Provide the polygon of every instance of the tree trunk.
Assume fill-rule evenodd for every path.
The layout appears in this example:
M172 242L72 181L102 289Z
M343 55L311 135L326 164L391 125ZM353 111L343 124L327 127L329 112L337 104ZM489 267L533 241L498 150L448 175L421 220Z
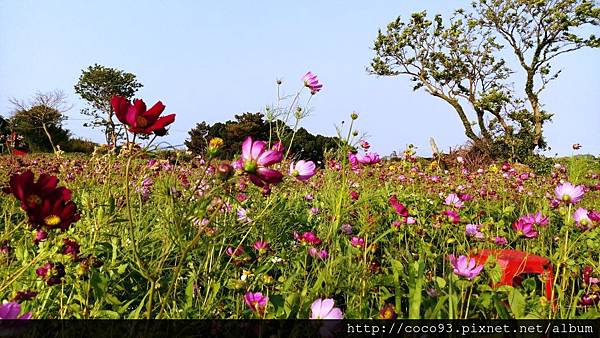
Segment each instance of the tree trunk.
M455 99L441 97L445 100L451 105L452 105L458 114L465 129L465 135L469 138L475 142L481 141L480 140L480 139L474 132L472 128L471 124L466 115L462 107L459 102Z
M529 102L531 106L533 114L534 132L534 137L532 146L532 150L538 147L542 137L542 131L543 119L542 112L540 108L538 95L534 91L534 78L535 72L533 68L530 68L527 72L527 78L525 87L525 91Z
M42 126L45 133L51 145L53 152L56 153L56 149L54 144L52 140L52 138L47 128L45 123L42 122Z

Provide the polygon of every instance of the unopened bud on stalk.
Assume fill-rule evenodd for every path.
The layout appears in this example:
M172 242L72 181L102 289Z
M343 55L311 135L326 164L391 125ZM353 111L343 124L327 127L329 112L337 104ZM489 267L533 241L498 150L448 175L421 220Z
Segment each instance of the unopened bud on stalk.
M230 178L233 174L233 168L229 162L227 161L221 161L217 167L217 172L220 178L224 180L226 180Z
M352 120L356 120L358 118L358 114L356 112L352 112L350 116Z

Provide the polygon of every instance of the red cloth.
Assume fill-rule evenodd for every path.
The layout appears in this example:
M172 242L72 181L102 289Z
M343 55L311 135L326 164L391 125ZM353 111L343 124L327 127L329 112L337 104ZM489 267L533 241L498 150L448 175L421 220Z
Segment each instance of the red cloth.
M502 267L503 275L500 281L494 287L505 285L515 286L519 286L522 279L520 274L542 274L546 273L546 297L548 300L553 299L553 286L554 282L553 269L552 265L547 258L526 253L518 250L508 249L496 249L494 250L486 249L475 255L470 255L475 259L478 264L485 264L490 256L494 256L498 264Z

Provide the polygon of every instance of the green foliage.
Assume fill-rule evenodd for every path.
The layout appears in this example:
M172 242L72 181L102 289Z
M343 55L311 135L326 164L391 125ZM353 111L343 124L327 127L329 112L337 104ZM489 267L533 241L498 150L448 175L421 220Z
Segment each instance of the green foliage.
M98 64L94 64L83 71L77 83L74 87L75 91L84 100L88 103L89 108L82 110L82 114L89 116L93 119L91 123L83 125L94 128L99 127L104 131L107 144L114 145L122 136L123 131L117 125L114 119L114 113L110 105L110 100L112 96L119 95L131 99L135 94L139 88L144 87L137 80L134 74L113 68L106 67Z
M32 151L49 152L54 151L53 146L59 145L63 147L68 143L70 132L62 127L62 123L66 117L61 112L51 107L42 105L38 105L25 110L16 111L11 118L11 123L15 131L22 136L25 142Z
M532 155L536 149L545 149L547 145L542 134L543 124L551 119L552 114L542 109L539 96L549 82L557 78L560 72L551 73L551 67L555 57L586 47L600 47L600 39L592 34L580 34L585 26L597 26L600 22L600 9L591 0L546 0L534 1L512 0L479 0L473 2L473 11L458 10L446 26L440 14L429 19L426 12L413 13L410 19L403 21L400 17L388 24L384 33L380 30L374 44L375 55L368 70L372 73L383 76L408 76L413 83L415 90L423 88L431 95L444 100L456 111L464 127L466 136L476 143L486 144L491 155L523 162ZM508 67L500 53L504 49L512 51L526 76L522 81L524 89L523 94L516 93L508 75L516 71ZM530 110L523 108L526 101L530 106ZM474 117L469 117L469 111L474 112Z
M54 173L72 192L82 218L66 232L53 231L38 245L32 244L33 232L18 201L6 194L0 201L0 245L9 245L8 255L0 252L0 300L11 299L20 290L38 291L36 298L21 303L36 318L229 318L257 318L243 302L243 295L250 291L269 295L266 318L300 319L309 317L311 303L318 298L333 298L347 318L377 318L384 305L392 305L400 318L471 318L500 319L523 318L598 318L597 308L577 304L584 293L597 291L581 283L581 268L590 265L594 279L599 274L600 228L582 231L573 225L568 206L550 210L546 193L552 193L558 179L598 184L589 174L598 172L598 159L588 158L567 159L569 176L557 169L555 178L541 175L521 180L521 169L505 178L498 165L486 167L484 173L465 175L457 167L445 172L430 165L400 160L362 168L358 174L347 168L322 170L307 185L288 177L267 196L254 186L240 187L240 175L224 181L205 170L212 163L181 162L166 152L143 154L148 158L131 160L130 177L124 174L128 159L109 155L52 157L43 154L19 159L20 169ZM448 260L448 254L463 255L493 248L513 248L548 258L555 267L556 310L545 297L544 278L538 275L524 276L523 282L508 286L494 287L503 275L502 265L490 260L472 281L455 274ZM550 219L547 226L537 228L539 236L528 240L518 234L511 226L519 216L539 211ZM453 224L440 214L450 207L444 204L444 193L459 191L473 195L458 212L462 223ZM34 271L47 261L64 263L66 275L62 285L47 286ZM406 224L387 201L394 194L416 221ZM75 239L82 246L78 259L63 254L63 238ZM293 232L311 231L322 240L318 245L303 244L294 239ZM588 191L576 207L597 208L600 192ZM9 157L0 157L0 186L7 183L12 162ZM465 236L465 224L482 224L483 240ZM326 260L310 256L308 251L311 246L329 251ZM270 249L261 253L252 247L257 240L268 241ZM245 247L241 256L228 256L227 248ZM237 208L246 209L249 222L238 220ZM364 248L351 245L352 236L364 238ZM507 237L508 245L494 244L495 236ZM128 206L132 211L133 233L128 228ZM352 235L340 231L342 224L351 224ZM494 190L494 195L479 196L480 189ZM150 157L170 159L157 161L149 167ZM359 191L357 199L350 198L349 190ZM440 176L437 182L428 179L434 175ZM513 186L521 181L522 191ZM132 253L138 249L139 260Z
M66 152L70 152L79 153L89 154L93 153L94 149L98 144L92 141L80 138L70 138L63 148L60 148Z
M272 145L275 141L275 132L276 124L283 125L283 133L284 137L282 141L287 145L289 144L289 138L293 133L292 129L284 125L282 121L277 120L270 123L265 120L262 113L245 113L240 115L235 115L235 120L230 120L224 123L216 123L212 126L204 122L198 123L195 128L189 131L190 139L185 141L187 148L195 154L204 154L209 141L214 137L218 137L224 140L224 144L221 148L221 155L225 158L230 159L240 152L242 142L246 139L247 136L251 136L256 140L270 140ZM296 133L291 151L295 156L306 160L323 161L325 151L337 148L337 143L335 138L310 134L305 128L299 128Z

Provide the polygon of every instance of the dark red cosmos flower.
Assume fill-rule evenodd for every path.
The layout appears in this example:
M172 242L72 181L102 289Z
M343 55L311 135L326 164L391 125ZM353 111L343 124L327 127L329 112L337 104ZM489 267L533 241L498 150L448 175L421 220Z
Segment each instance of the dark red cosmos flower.
M32 171L29 170L21 174L11 175L8 189L5 189L5 192L12 193L21 203L22 210L29 211L38 208L42 204L43 200L51 196L55 199L69 200L71 197L71 191L63 187L57 188L58 178L47 174L41 174L36 182L34 182L34 175Z
M66 201L61 198L59 198L55 195L52 195L48 198L44 199L39 207L28 213L29 217L29 221L33 226L38 228L43 227L47 229L56 229L60 228L62 231L66 231L70 225L76 222L80 219L80 215L77 212L77 207L73 201Z
M80 253L80 245L74 240L68 238L64 238L63 240L63 244L62 253L66 255L71 255L72 259L75 260L78 258L78 254Z
M44 280L47 284L49 286L57 285L62 283L62 278L66 275L64 265L61 263L54 263L48 262L36 270L36 274Z
M554 281L553 270L552 265L548 259L540 256L530 254L520 251L512 249L486 249L475 255L470 255L475 259L477 264L485 264L490 256L494 256L497 262L502 268L503 274L501 280L494 287L505 285L515 286L514 285L520 286L522 279L521 274L546 274L546 297L548 300L553 299L553 293L552 289Z
M408 214L408 209L402 204L398 202L396 195L392 195L389 199L389 203L393 206L397 213L398 214L403 217L408 217L409 213Z
M140 99L133 100L133 106L125 97L119 96L113 96L111 99L111 105L117 117L121 122L129 127L129 131L133 133L144 134L149 134L154 133L159 136L164 136L166 133L166 127L175 121L175 114L171 114L166 116L160 117L166 106L160 101L159 101L147 111L145 103Z

